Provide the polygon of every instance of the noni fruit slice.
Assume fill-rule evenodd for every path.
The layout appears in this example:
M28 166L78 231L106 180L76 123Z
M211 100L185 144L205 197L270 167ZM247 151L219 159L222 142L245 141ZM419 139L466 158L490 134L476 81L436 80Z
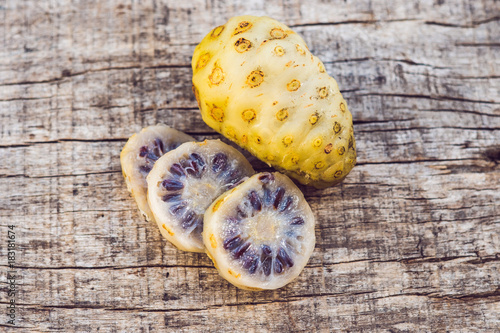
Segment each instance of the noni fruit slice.
M195 141L193 137L164 125L156 125L144 128L138 134L134 134L126 143L120 155L120 160L123 174L128 189L135 200L141 213L145 216L147 220L152 220L152 214L147 201L147 186L146 177L151 170L155 162L165 153L176 148L184 142Z
M284 24L268 17L240 16L231 18L227 23L212 30L196 48L192 59L193 79L193 89L204 121L211 127L264 161L304 184L322 188L334 185L344 179L356 163L355 142L353 132L352 117L334 79L328 75L322 62L309 51L303 39Z
M196 252L204 252L204 248L201 235L203 227L203 216L207 207L221 194L237 185L241 180L254 174L253 168L242 154L234 148L218 140L209 140L199 143L191 142L185 143L176 149L162 156L156 163L147 178L148 186L148 201L159 228L163 236L181 250Z
M239 288L255 290L280 288L290 282L298 276L308 261L315 247L314 216L302 193L288 177L277 172L256 174L233 189L221 195L205 212L203 239L208 255L213 261L221 276Z

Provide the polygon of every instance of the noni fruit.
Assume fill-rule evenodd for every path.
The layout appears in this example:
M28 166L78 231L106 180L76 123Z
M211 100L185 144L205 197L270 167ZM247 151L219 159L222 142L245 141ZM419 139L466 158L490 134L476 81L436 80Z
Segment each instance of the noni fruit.
M208 125L259 158L302 183L320 188L331 186L343 180L356 163L355 141L353 133L352 117L334 79L328 75L322 62L309 51L303 39L284 24L268 17L240 16L231 18L226 24L213 29L196 48L192 59L193 79L193 89L204 120Z

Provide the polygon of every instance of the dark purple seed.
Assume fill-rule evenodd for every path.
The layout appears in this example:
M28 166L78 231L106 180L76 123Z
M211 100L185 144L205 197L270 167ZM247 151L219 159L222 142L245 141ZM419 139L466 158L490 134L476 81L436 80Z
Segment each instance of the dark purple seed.
M200 169L200 167L201 167L197 161L193 160L192 162L191 160L191 166L196 173L199 173Z
M185 168L186 175L188 175L188 176L192 177L196 176L196 172L194 171L192 167L189 167Z
M255 210L260 211L262 208L262 206L260 198L256 191L252 191L249 195L250 202L252 206Z
M253 255L246 255L245 257L244 255L243 267L249 271L252 275L255 272L258 266L258 258Z
M190 158L197 163L201 167L205 166L205 162L203 158L203 157L196 153L192 153L191 155L190 153Z
M301 225L305 223L304 219L302 217L298 217L298 216L292 219L291 225Z
M176 191L180 190L184 188L184 184L181 182L177 180L173 179L167 179L163 181L162 184L165 189L169 191Z
M184 201L177 204L171 206L169 211L170 211L172 215L174 215L178 217L180 217L184 211L187 205L188 204Z
M254 260L250 267L249 266L248 270L250 274L256 273L255 272L258 266L258 260L256 260L258 259Z
M232 183L233 184L240 180L240 174L238 170L237 169L233 169L229 171L225 177L226 178L228 183Z
M237 248L233 250L233 257L236 259L240 258L248 249L250 246L250 242L249 244L248 242L241 245Z
M155 156L155 160L156 160L161 156L163 155L161 154L160 153L159 148L155 146L153 149L151 154L148 154L148 158L153 159L152 156Z
M267 257L262 260L262 269L265 275L268 276L269 276L271 272L272 259L271 257Z
M254 260L255 260L253 256L247 253L243 256L242 261L243 259L243 267L246 269L248 269L251 265Z
M293 261L288 254L283 248L281 248L278 250L277 259L280 260L282 264L289 267L293 267L294 263Z
M163 201L166 202L179 201L181 199L181 195L176 193L169 193L171 194L164 195L162 198Z
M142 157L146 156L148 152L148 147L146 146L142 146L140 149L140 151L139 156Z
M163 142L159 139L157 139L159 138L155 139L155 146L157 146L159 150L159 152L158 156L160 156L164 154L165 152L164 146Z
M160 155L161 157L162 155L158 146L157 145L156 141L154 144L153 151L152 149L153 154L157 156L159 159Z
M264 245L261 247L262 253L266 256L270 256L272 254L272 250L268 245Z
M149 173L151 171L151 167L147 165L142 165L144 166L140 166L139 169L141 172L145 173Z
M152 152L148 152L146 156L146 160L147 159L151 161L155 161L159 159L159 157L154 151Z
M269 205L271 204L272 198L271 190L267 188L265 188L263 197L264 205L268 206Z
M197 216L193 211L188 211L183 217L181 223L181 224L184 229L188 229L189 228L193 225L196 220Z
M186 172L190 175L197 178L201 177L206 167L204 162L201 156L195 153L194 153L190 155L191 157L190 165L186 168Z
M193 177L198 177L199 173L199 171L196 163L194 162L192 162L193 165L185 169L188 175L192 176Z
M283 201L282 202L279 207L279 211L282 212L288 209L291 205L293 201L293 198L291 196L287 196L287 198Z
M277 258L274 262L274 271L278 274L282 273L283 271L283 263Z
M275 209L277 209L281 202L283 198L285 191L283 187L280 187L275 191L274 196L274 200L273 205Z
M274 180L274 175L270 173L265 173L258 177L258 179L263 183L266 184Z
M172 165L169 170L173 175L178 176L180 177L185 175L184 171L180 164L176 163Z
M232 250L236 248L243 242L240 237L241 236L237 235L230 238L228 238L224 241L223 245L224 249L232 251L230 250Z
M226 170L227 166L227 158L226 154L222 153L217 153L212 160L212 170L216 173Z

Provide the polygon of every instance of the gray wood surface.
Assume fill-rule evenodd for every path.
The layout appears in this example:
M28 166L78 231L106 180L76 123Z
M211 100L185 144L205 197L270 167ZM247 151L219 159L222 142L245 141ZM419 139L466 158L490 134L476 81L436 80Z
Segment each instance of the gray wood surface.
M294 332L500 332L500 2L496 0L456 0L234 1L101 0L83 1L0 0L0 247L1 291L0 331L59 332ZM118 156L128 137L148 124L164 123L202 139L220 137L202 122L191 88L190 58L197 43L213 27L240 14L269 15L293 27L306 40L312 52L324 61L328 72L336 78L353 115L359 163L340 186L324 190L302 188L317 217L317 245L309 263L297 280L280 290L258 292L240 291L221 278L206 255L181 252L162 239L155 225L143 221L124 185ZM7 323L7 226L16 225L16 264L18 271L16 330ZM265 165L251 158L257 170Z

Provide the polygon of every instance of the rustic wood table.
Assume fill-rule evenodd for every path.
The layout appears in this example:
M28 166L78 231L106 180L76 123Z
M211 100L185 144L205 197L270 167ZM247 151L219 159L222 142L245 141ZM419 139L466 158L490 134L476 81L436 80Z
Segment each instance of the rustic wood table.
M453 0L408 1L402 0L226 1L108 0L72 1L0 0L0 113L1 331L59 332L293 332L500 332L500 2L496 0L469 1ZM336 78L353 114L359 163L341 185L323 190L302 187L317 217L315 252L298 280L276 291L252 292L239 290L221 278L206 255L178 251L161 237L155 225L144 221L126 189L120 169L119 154L128 137L149 124L164 123L202 139L221 137L203 123L191 90L191 56L196 45L210 29L241 13L271 16L287 24L304 37L312 52L325 62L328 72ZM258 170L265 166L254 158L252 162Z

